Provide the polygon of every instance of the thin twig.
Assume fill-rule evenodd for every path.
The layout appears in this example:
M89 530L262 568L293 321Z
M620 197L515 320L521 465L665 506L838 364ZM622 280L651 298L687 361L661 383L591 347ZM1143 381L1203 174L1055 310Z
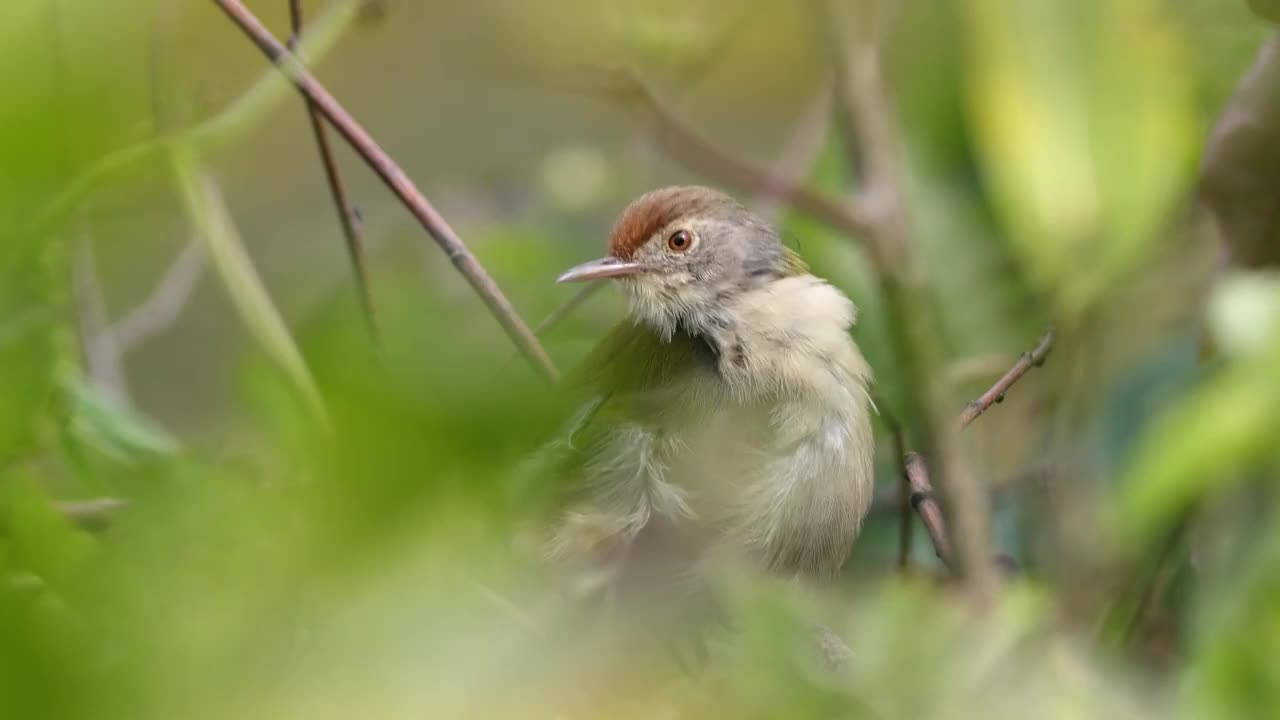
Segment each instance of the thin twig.
M558 382L559 374L543 347L487 272L441 215L412 182L405 173L365 130L312 75L299 60L283 46L239 0L213 0L296 87L313 102L315 108L345 139L421 224L484 302L510 338L533 367L549 382Z
M948 365L943 371L947 384L954 387L964 386L1002 374L1016 361L1019 355L1015 353L999 352L992 352L958 359Z
M272 67L266 71L221 111L189 127L148 138L144 141L108 152L87 165L70 183L40 208L26 225L19 227L18 235L31 237L44 236L91 192L112 178L143 163L165 157L179 146L209 151L240 138L244 132L269 114L289 91L289 83ZM302 46L312 58L327 54L354 19L359 7L355 0L333 0L323 17L312 23Z
M327 430L331 428L328 411L315 379L288 326L253 264L227 203L221 186L203 164L197 149L177 148L171 158L176 186L189 221L201 240L234 308L252 337L283 373L317 421Z
M900 570L905 571L909 568L913 547L914 531L912 493L911 484L909 480L910 470L908 466L905 436L902 427L895 417L882 410L881 412L890 431L895 457L900 465L901 476L899 505L899 550L898 565Z
M941 513L932 495L932 487L927 468L922 457L916 453L903 453L900 429L892 418L888 418L887 422L893 435L897 452L904 457L904 478L910 493L908 507L913 508L918 512L928 529L938 557L951 568L951 548ZM1034 350L1023 354L1014 366L989 390L978 400L966 407L958 420L959 428L966 427L987 408L996 402L1031 368L1042 364L1051 349L1054 335L1052 329L1043 335ZM905 548L908 541L905 536L900 541ZM978 403L984 403L978 410ZM901 557L900 564L905 565Z
M473 578L464 576L463 581L494 608L513 621L521 626L531 635L541 638L546 638L546 632L538 622L520 605L513 600L489 586Z
M1185 540L1194 512L1189 511L1181 517L1174 527L1170 529L1158 553L1154 559L1149 574L1139 581L1141 588L1133 605L1132 613L1120 630L1121 641L1130 643L1143 629L1153 611L1159 605L1167 584L1167 576L1176 571L1175 560L1182 557L1177 553Z
M865 238L871 230L870 219L857 204L846 205L808 187L801 182L721 147L699 135L668 109L632 71L622 68L590 68L558 84L562 90L604 99L647 116L654 125L657 139L669 156L699 173L764 196L784 201L857 240Z
M304 102L332 199L346 244L363 312L370 335L375 345L380 343L380 334L367 266L365 247L356 209L348 199L320 112L313 100L304 95ZM290 0L291 35L287 44L288 50L296 54L303 30L303 13L301 0Z
M833 88L831 82L824 82L820 90L783 141L779 150L769 163L773 173L790 180L796 184L804 184L810 176L814 166L821 156L826 140L829 135L832 116ZM787 204L775 196L759 196L754 211L767 221L772 221Z
M843 114L847 143L860 174L856 198L871 222L870 255L887 311L895 355L906 376L907 398L915 425L912 436L921 451L935 464L941 487L945 491L955 550L948 567L963 580L973 596L981 603L994 596L999 580L989 555L990 509L986 490L968 467L950 422L950 400L941 379L942 354L937 339L941 334L941 324L921 258L913 245L913 219L907 199L906 173L900 125L884 75L882 46L893 4L881 1L864 2L856 19L849 14L854 5L847 0L823 0L824 22L831 32L831 42L838 79L838 104Z
M536 326L533 332L536 336L541 336L550 330L559 323L592 295L604 287L606 283L602 281L596 281L588 284L580 289L566 301L554 310Z
M1032 368L1042 365L1052 348L1055 336L1052 328L1043 334L1033 350L1023 353L1018 360L1000 379L978 398L967 405L959 419L959 427L964 428L994 404L1002 402L1006 391Z
M909 503L920 516L929 534L938 557L948 568L954 568L954 560L943 514L935 498L929 476L927 466L922 456L917 453L911 452L905 455L905 473L910 492Z

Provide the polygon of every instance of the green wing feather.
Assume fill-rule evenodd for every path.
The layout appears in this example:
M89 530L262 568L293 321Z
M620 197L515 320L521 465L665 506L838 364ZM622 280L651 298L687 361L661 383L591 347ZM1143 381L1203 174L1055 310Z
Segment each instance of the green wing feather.
M661 401L662 391L688 378L689 373L714 369L715 356L706 343L679 332L668 342L653 332L629 321L623 321L611 330L567 376L563 389L581 396L579 409L554 441L543 448L535 462L538 482L554 483L567 493L567 499L578 494L582 467L598 450L612 429L629 422L655 423L663 409Z
M794 250L788 247L784 247L783 252L781 274L785 277L789 277L810 274L810 268L805 260Z

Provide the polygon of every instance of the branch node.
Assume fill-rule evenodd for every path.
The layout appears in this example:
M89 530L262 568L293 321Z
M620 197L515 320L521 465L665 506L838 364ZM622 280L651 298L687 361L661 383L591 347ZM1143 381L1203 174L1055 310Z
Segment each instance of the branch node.
M934 499L934 493L931 491L913 491L910 495L910 502L912 509L919 510L920 505L925 501Z

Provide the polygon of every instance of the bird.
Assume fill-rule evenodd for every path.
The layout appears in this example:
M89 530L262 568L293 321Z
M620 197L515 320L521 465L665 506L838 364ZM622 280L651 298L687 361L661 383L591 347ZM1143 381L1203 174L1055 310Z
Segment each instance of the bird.
M607 256L569 268L557 282L616 281L627 300L628 313L586 356L568 380L586 399L554 446L555 468L567 485L567 497L547 545L552 558L599 569L606 583L631 576L633 585L677 584L706 572L715 563L738 563L772 576L822 582L833 579L849 555L873 496L872 372L852 335L856 307L844 293L814 273L773 227L726 193L709 187L681 185L649 191L625 208L610 231Z

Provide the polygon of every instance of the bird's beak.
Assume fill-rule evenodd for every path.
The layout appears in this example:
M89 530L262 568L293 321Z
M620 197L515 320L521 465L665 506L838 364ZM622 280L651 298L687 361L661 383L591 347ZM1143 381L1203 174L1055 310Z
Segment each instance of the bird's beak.
M640 273L646 269L643 264L619 259L615 257L609 256L578 265L565 272L557 279L557 283L584 282L632 275Z

